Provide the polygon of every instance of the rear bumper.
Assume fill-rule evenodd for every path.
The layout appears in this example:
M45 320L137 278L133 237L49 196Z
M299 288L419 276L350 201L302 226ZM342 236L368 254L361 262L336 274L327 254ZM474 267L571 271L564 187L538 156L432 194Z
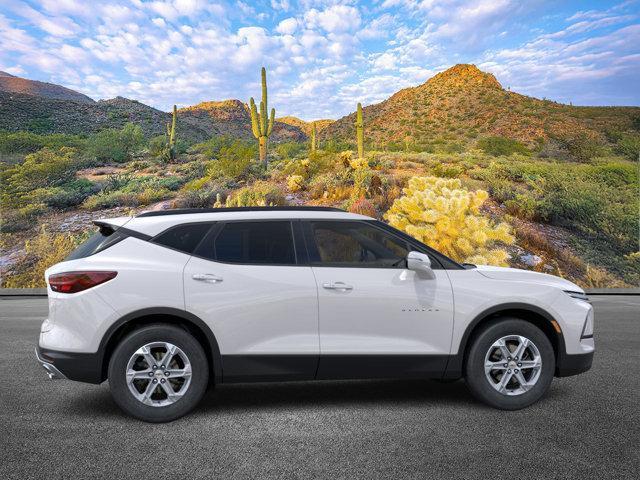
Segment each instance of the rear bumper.
M89 383L97 384L101 383L106 379L103 371L101 358L98 354L86 353L65 352L41 348L39 345L35 350L37 360L40 364L47 372L52 379L60 378Z
M66 379L66 376L59 371L56 366L42 358L39 351L38 347L35 348L35 353L37 360L44 369L51 380L60 379Z
M591 368L593 360L594 352L592 351L588 353L571 355L565 353L558 356L555 374L556 377L564 377L576 375L587 371Z

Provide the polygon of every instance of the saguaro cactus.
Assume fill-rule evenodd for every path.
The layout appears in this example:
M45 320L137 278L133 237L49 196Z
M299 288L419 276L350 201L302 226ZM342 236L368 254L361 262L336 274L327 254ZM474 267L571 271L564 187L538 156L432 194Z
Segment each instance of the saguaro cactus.
M311 137L310 142L311 140L310 148L311 152L315 152L317 148L317 134L316 123L312 121L311 132Z
M357 105L356 122L355 122L357 138L358 156L360 160L364 159L364 139L363 122L362 107L360 102Z
M267 166L267 145L268 139L271 134L273 127L275 115L275 109L272 107L269 119L267 116L268 105L267 104L267 94L266 71L263 66L261 70L262 92L262 99L260 103L260 110L259 114L253 97L250 98L250 111L253 136L259 141L259 156L265 167Z
M170 161L174 161L177 155L176 142L176 132L175 134L177 115L177 108L175 104L173 107L172 120L166 124L166 131L167 129L166 137L167 145L166 143L167 156Z

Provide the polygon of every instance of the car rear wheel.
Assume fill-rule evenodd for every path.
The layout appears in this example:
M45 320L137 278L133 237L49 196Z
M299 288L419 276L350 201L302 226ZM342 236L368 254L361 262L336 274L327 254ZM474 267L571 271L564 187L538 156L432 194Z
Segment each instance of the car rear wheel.
M541 398L549 388L555 371L555 356L551 343L545 334L533 324L516 318L501 318L491 323L476 335L466 357L465 370L465 380L474 397L493 407L508 410L516 410L529 406Z
M110 360L108 375L111 393L116 403L127 413L139 419L150 422L167 422L177 419L192 410L200 402L208 383L208 364L206 355L200 343L183 329L170 325L156 324L143 327L131 333L120 342Z

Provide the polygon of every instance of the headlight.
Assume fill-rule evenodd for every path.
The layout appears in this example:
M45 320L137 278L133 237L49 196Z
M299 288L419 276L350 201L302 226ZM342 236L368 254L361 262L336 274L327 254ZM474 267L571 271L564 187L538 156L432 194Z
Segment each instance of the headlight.
M589 302L589 299L586 294L582 292L572 291L566 291L564 292L573 298L587 302Z
M588 338L593 338L594 330L594 313L592 309L590 309L587 315L581 336L581 339Z

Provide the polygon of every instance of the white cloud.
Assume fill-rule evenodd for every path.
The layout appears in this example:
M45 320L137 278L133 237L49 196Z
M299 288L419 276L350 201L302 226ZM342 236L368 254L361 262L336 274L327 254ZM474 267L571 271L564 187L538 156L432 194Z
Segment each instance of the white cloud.
M271 0L271 5L273 9L278 10L288 11L291 7L289 0Z
M396 57L390 52L387 52L375 57L373 61L373 67L377 70L391 70L397 67L396 61L397 61Z
M398 23L396 18L389 14L383 14L383 15L372 20L362 29L357 34L360 39L373 39L384 38L388 36L391 30L395 29Z
M89 61L89 54L82 48L66 44L60 47L57 51L57 55L61 58L67 62L75 65L78 64L82 64Z
M15 65L17 66L5 67L0 66L0 70L15 76L22 76L26 74L27 73L21 65Z
M271 102L280 114L294 114L304 118L335 117L353 110L357 100L367 104L383 100L400 88L420 84L435 73L458 62L475 63L496 74L501 82L525 93L551 97L551 92L592 91L597 82L613 82L621 77L640 80L640 36L634 10L630 6L580 12L566 20L556 17L545 23L566 22L554 32L521 29L515 37L515 29L527 24L527 11L547 0L518 1L514 0L388 0L366 5L350 0L319 0L211 3L204 0L111 0L92 4L79 0L12 0L5 15L0 14L0 65L17 73L70 86L99 99L121 94L164 109L175 103L186 105L213 99L238 98L244 101L259 93L259 66L267 66ZM487 50L487 45L511 45Z
M312 9L305 13L305 20L310 28L320 27L326 31L332 33L339 33L353 30L359 27L361 20L360 14L357 8L351 6L341 5L334 5L322 11Z
M43 31L55 37L70 37L79 31L80 27L71 19L63 16L53 17L47 16L29 6L22 2L10 3L9 8L15 13L24 18Z
M296 30L298 26L298 22L296 18L291 17L281 21L276 28L276 31L284 35L292 35Z

